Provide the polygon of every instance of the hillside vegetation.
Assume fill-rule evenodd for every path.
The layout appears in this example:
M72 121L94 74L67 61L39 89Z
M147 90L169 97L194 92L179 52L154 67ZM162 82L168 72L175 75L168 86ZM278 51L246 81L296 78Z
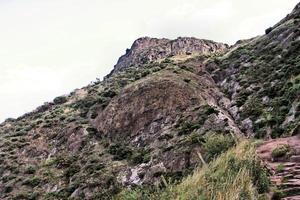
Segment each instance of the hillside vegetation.
M8 119L0 125L0 199L209 199L258 199L279 198L273 173L268 164L281 165L275 160L267 160L262 152L257 153L255 139L268 140L260 143L263 148L270 139L278 140L283 137L295 138L300 132L300 3L293 11L277 24L266 30L266 34L252 39L239 41L231 47L226 44L186 37L173 40L144 37L137 39L116 64L112 72L101 81L97 81L87 86L55 99L16 119ZM277 157L289 147L271 147ZM293 193L284 196L300 194L300 183L293 184ZM282 184L287 188L292 184ZM294 163L294 171L298 165ZM284 167L283 171L290 171Z
M230 149L206 165L195 170L194 173L185 178L178 184L169 184L165 182L165 188L161 189L157 187L151 191L143 189L134 189L136 190L129 189L118 195L117 199L125 200L144 199L174 199L187 200L198 199L203 200L208 199L223 200L246 199L252 200L260 198L261 199L267 199L266 193L269 189L269 181L267 176L267 172L262 166L255 152L255 143L247 141L241 141L238 145Z

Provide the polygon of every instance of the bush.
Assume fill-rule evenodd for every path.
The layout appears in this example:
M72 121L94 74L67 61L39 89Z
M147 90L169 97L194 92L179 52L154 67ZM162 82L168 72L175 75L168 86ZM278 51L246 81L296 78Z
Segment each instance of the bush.
M29 186L34 187L40 184L41 180L37 177L34 177L26 179L23 183L23 185L25 185Z
M111 89L109 89L105 91L104 90L103 97L107 97L112 98L117 95L117 92Z
M278 146L274 149L273 150L271 154L273 158L280 158L286 156L290 151L290 149L288 145L280 145Z
M114 155L114 159L119 160L127 159L131 157L132 153L132 150L124 145L119 143L115 143L117 144L113 144L109 146L108 152L113 155Z
M62 104L66 102L67 102L67 98L64 96L59 96L61 97L57 97L52 101L56 104Z
M207 115L208 116L212 114L217 114L220 112L218 111L214 108L208 105L204 105L206 106L203 106L203 114Z
M265 30L265 34L269 34L273 29L274 28L270 27L269 28Z
M74 165L74 164L72 165L65 170L64 172L64 176L67 178L69 178L73 176L74 175L79 172L81 167L78 165Z
M149 151L145 150L139 150L137 151L132 154L130 159L132 164L136 164L145 163L149 162L151 158L150 153Z
M26 174L34 174L36 171L36 167L31 165L29 166L27 166L24 172Z
M191 79L187 78L184 78L184 82L188 83L191 82Z
M247 101L249 94L250 93L246 91L241 91L240 94L239 92L236 100L236 104L239 108L240 107L243 105L245 105L243 104Z
M276 172L279 172L277 173L282 172L284 171L284 165L282 163L276 166Z
M207 160L209 160L209 161L213 159L217 156L226 151L230 148L234 146L235 142L234 137L233 139L231 135L215 134L213 134L207 138L203 144L203 148L206 155Z
M178 135L185 135L189 134L194 130L200 128L200 125L198 123L194 122L184 122L181 126L178 131Z

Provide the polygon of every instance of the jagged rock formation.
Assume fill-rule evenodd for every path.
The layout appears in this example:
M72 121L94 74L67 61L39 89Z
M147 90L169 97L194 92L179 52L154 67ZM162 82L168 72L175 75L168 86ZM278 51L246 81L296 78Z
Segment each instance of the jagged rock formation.
M161 39L145 37L136 40L133 44L131 48L126 50L126 54L120 57L117 63L114 67L114 71L117 71L123 69L132 65L144 64L149 63L155 61L159 61L168 57L171 56L190 55L201 54L222 53L228 49L228 45L214 42L209 40L202 40L194 38L184 37L180 37L174 40L164 39L166 38Z
M240 137L244 135L260 138L279 137L299 134L300 110L299 98L300 78L300 65L299 4L292 13L279 23L267 31L266 35L239 42L231 48L225 44L191 38L179 38L175 40L148 38L137 39L130 49L119 60L111 74L101 82L97 82L58 98L17 119L10 119L0 125L0 199L110 199L125 187L139 185L153 185L160 182L162 176L172 181L179 180L191 172L195 167L200 166L199 153L207 155L201 146L211 134L231 134Z

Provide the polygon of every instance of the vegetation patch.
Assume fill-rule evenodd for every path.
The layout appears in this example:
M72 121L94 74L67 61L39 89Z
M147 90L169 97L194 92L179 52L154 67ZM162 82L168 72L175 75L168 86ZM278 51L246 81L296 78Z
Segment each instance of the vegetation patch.
M205 153L206 157L207 160L211 160L215 158L235 145L235 141L233 137L229 134L218 134L214 133L208 136L203 144L203 149Z
M122 200L149 199L149 200L160 199L168 200L175 199L185 200L196 199L220 199L224 200L243 199L257 199L269 190L269 182L266 170L261 165L255 153L255 145L248 141L242 141L241 143L221 155L215 160L214 160L207 165L198 169L191 175L183 179L181 183L177 184L170 184L166 183L165 188L156 188L148 189L150 188L127 189L121 192L115 199Z
M271 155L274 159L279 158L285 157L286 156L290 153L290 149L288 145L281 145L277 146L274 150L273 148Z

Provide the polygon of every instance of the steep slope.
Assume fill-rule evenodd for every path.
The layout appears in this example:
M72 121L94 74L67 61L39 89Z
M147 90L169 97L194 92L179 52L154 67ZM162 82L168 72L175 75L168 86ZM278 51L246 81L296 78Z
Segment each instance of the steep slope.
M102 81L73 92L67 96L57 97L53 103L47 103L36 110L21 117L16 120L10 119L1 125L0 133L1 166L0 199L63 199L71 197L77 199L109 199L123 187L127 185L154 184L161 181L161 175L174 180L179 179L198 165L199 161L198 154L201 150L200 143L207 132L229 132L240 134L240 132L226 111L215 102L221 100L228 101L223 95L210 76L203 71L201 63L210 56L203 47L196 55L203 55L195 61L192 60L184 64L177 60L177 55L159 62L126 67L120 71L115 71ZM224 51L224 45L220 45L219 51ZM217 47L217 43L209 42Z
M206 69L213 74L214 79L231 100L231 104L229 109L236 122L240 124L240 128L250 135L255 134L257 138L270 137L274 138L282 136L294 135L300 132L299 125L299 111L300 107L299 103L300 93L300 52L300 6L298 4L291 14L273 27L266 30L266 35L258 37L238 43L230 52L221 57L216 57L206 64Z
M135 41L132 46L119 60L114 69L103 81L94 83L65 96L58 97L33 111L17 119L9 119L0 125L0 199L110 199L128 186L142 185L151 187L167 180L171 182L178 181L198 167L220 154L219 149L226 150L236 143L243 135L260 138L278 137L299 134L299 114L300 58L299 3L291 14L273 27L266 30L266 35L239 42L230 48L225 44L191 38L180 38L173 40L149 38L141 38ZM216 149L211 156L207 145L211 140ZM230 143L221 145L214 140ZM250 181L249 185L258 185Z

